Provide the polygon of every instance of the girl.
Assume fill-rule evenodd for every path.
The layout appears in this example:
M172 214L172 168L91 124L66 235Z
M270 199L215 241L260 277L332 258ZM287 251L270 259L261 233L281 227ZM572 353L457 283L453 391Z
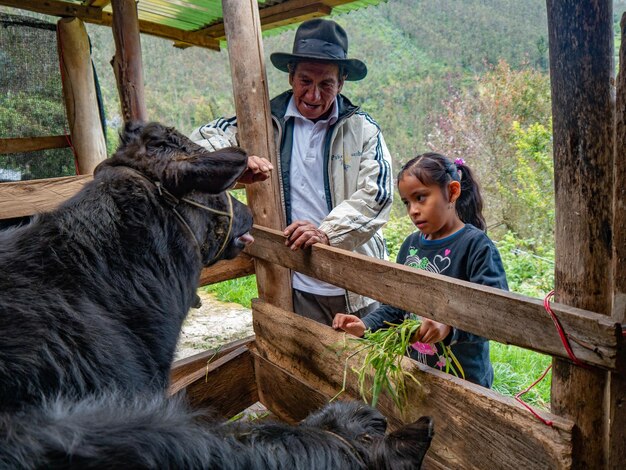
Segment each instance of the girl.
M398 176L398 189L402 200L413 223L419 230L406 238L397 257L398 263L472 282L508 290L505 274L500 256L495 246L485 233L485 221L482 214L482 200L477 183L470 168L460 158L453 162L445 156L434 153L426 153L416 157L404 165ZM493 370L490 362L488 341L484 338L423 317L422 323L414 338L418 343L417 350L411 352L412 357L431 366L441 366L439 355L433 353L437 343L441 341L448 345L462 366L466 380L491 388L493 380ZM360 337L367 330L375 331L386 326L384 322L399 323L409 314L405 311L388 305L383 305L361 319L353 315L336 314L332 326Z

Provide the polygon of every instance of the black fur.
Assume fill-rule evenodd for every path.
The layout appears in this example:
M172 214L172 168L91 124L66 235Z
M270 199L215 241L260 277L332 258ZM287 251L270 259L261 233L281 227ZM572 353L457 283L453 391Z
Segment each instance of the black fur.
M224 191L245 171L247 156L236 148L209 153L172 129L155 123L127 125L119 151L96 169L93 182L53 212L37 216L27 225L0 232L0 468L173 468L233 469L248 468L385 468L387 455L399 462L408 460L418 467L428 445L416 452L405 453L397 438L384 438L386 421L378 411L357 402L331 404L296 427L275 423L256 425L222 423L203 412L189 410L181 398L166 399L165 394L176 343L184 317L194 301L201 268L223 258L232 258L239 253L253 220L246 206L234 200L232 230L228 232L229 219L178 200L182 197L221 211L228 211L228 197ZM430 443L430 437L407 430L407 444Z

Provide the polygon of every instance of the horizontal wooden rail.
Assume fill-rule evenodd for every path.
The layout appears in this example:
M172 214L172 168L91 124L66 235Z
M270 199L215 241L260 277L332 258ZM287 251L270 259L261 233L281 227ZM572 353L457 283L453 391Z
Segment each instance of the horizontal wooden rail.
M69 147L70 145L69 137L64 135L60 135L58 136L35 137L21 138L0 138L0 154L6 154L36 151Z
M255 226L252 233L256 241L245 249L251 256L280 265L415 313L503 343L512 344L554 356L567 358L567 354L551 319L540 300L431 273L319 244L309 250L293 252L285 246L283 232ZM554 303L552 308L570 339L570 344L577 358L588 364L614 370L623 367L621 328L610 317L560 304Z
M571 467L573 422L542 412L544 417L553 421L553 426L546 426L514 400L500 395L492 391L405 358L402 366L413 373L420 385L407 381L409 402L402 414L385 393L381 396L377 407L387 416L391 429L416 420L424 414L434 418L435 435L429 455L438 465L434 468L496 468L500 469L541 468L566 469ZM255 299L253 303L253 322L257 341L251 350L266 361L256 361L261 370L256 369L259 398L274 414L288 421L297 421L337 394L342 388L346 363L349 355L346 390L338 399L359 398L357 376L349 369L363 363L363 352L354 355L358 345L331 328Z
M255 271L253 258L243 253L234 259L230 260L223 260L210 267L204 269L201 273L199 284L201 286L212 284L232 279L243 277L254 273Z
M0 183L0 219L4 219L28 216L51 210L80 190L84 185L92 179L91 175L81 175L47 179Z
M170 376L170 383L174 384L185 377L193 374L199 370L205 370L208 363L213 362L223 356L243 346L249 347L254 341L254 336L250 336L241 340L237 340L220 347L204 351L182 359L175 361L172 366ZM175 393L177 389L172 392Z

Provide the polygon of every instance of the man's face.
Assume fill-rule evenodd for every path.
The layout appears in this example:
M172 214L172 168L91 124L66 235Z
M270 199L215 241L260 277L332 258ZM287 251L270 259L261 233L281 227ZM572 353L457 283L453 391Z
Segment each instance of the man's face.
M339 68L337 64L320 62L300 62L295 67L295 71L289 74L289 82L292 87L294 94L295 103L298 110L304 117L314 121L324 116L330 109L336 97L341 91L343 84L343 79L339 80Z

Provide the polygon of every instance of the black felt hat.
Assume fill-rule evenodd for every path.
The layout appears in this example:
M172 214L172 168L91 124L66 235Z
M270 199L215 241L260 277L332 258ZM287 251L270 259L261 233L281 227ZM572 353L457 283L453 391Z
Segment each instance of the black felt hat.
M301 24L298 28L295 35L292 53L273 53L270 57L272 64L281 71L288 72L288 63L303 61L320 61L336 63L342 67L346 75L346 80L356 81L364 78L367 74L367 67L360 59L347 59L348 45L348 39L345 30L334 21L321 19L312 19Z

